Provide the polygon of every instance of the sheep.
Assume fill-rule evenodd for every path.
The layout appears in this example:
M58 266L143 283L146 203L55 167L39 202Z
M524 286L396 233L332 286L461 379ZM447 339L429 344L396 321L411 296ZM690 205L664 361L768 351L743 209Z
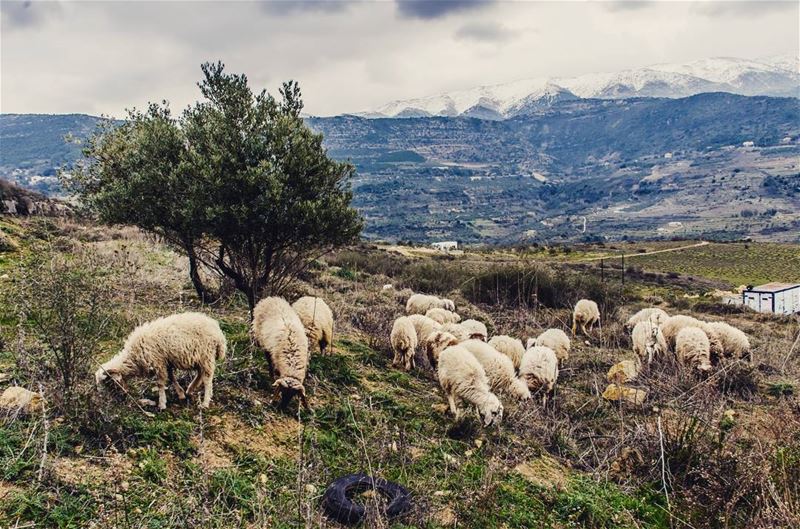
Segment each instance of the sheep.
M717 356L722 354L722 344L719 336L716 330L708 325L707 323L690 316L682 315L676 315L668 318L660 327L668 347L669 351L675 351L677 334L683 327L695 327L704 331L709 339L711 354Z
M707 322L708 327L717 334L721 344L722 354L727 357L746 358L752 362L752 353L749 340L746 334L739 329L725 322Z
M636 324L641 321L649 321L657 325L662 325L670 315L660 308L651 307L642 309L629 318L625 324L626 331L632 331Z
M275 401L280 398L280 409L286 407L294 395L299 395L300 401L304 408L309 409L304 384L308 366L308 339L299 316L282 297L267 297L258 302L253 312L252 333L260 347L264 349L271 375L275 377L273 384Z
M170 381L181 401L203 384L204 395L200 405L205 408L209 406L213 391L213 378L217 362L225 358L227 343L217 321L204 314L193 312L187 312L163 317L143 324L134 329L127 338L121 351L97 370L95 374L96 384L100 387L110 379L124 387L123 382L126 377L155 374L159 395L158 406L161 411L166 408L166 385ZM196 375L185 393L174 377L175 368L196 371Z
M487 377L483 368L476 358L466 349L458 344L447 348L440 354L437 371L439 382L447 398L451 411L457 420L461 416L455 400L468 402L474 406L485 427L491 426L502 421L503 407L497 396L490 391Z
M473 319L469 319L460 323L461 327L467 330L469 334L470 339L479 339L485 342L488 337L488 332L486 327L483 323Z
M505 355L512 361L515 370L518 370L522 357L525 352L525 348L520 340L506 335L498 335L500 336L495 336L489 340L488 344L496 349L496 350Z
M470 332L460 324L445 324L441 326L441 330L455 336L458 341L462 342L470 339Z
M412 294L409 298L406 305L406 314L418 314L423 315L429 310L433 308L441 308L452 312L455 311L455 306L452 300L446 299L441 299L435 296L423 294Z
M519 378L524 381L532 392L544 390L543 399L543 406L546 406L549 398L553 395L559 372L558 365L558 359L555 352L548 347L542 346L535 346L528 349L522 359L519 374Z
M559 362L563 362L568 359L571 346L571 343L569 338L564 331L554 328L546 330L535 339L533 346L547 347L553 350L555 353Z
M0 398L0 410L21 414L31 414L42 410L43 406L43 400L41 394L19 386L10 386L4 390Z
M511 359L498 351L487 343L476 339L472 339L459 344L471 352L481 364L487 376L491 390L495 393L504 393L509 394L521 400L530 399L530 392L526 384L516 377L516 373Z
M333 334L334 324L333 315L331 310L324 300L318 297L304 296L295 301L292 305L292 307L299 317L306 331L306 334L310 343L317 343L322 354L326 353L327 347L333 343Z
M631 336L633 350L641 362L646 361L649 365L655 356L659 356L667 352L667 344L663 333L658 325L651 320L644 319L637 322L634 327Z
M599 309L596 302L585 299L581 299L575 305L573 313L573 320L572 331L573 337L576 333L578 324L580 324L583 334L588 335L586 328L588 324L590 332L595 324L599 323L600 317Z
M417 334L412 322L408 317L402 316L395 320L391 331L390 338L391 345L394 352L394 357L392 362L392 366L397 367L402 364L405 370L410 371L414 365L414 358L418 341Z
M443 330L436 330L427 338L425 346L425 351L430 365L435 369L438 363L438 359L441 352L445 349L452 346L457 345L464 340L460 340L451 334Z
M441 325L432 319L420 314L412 314L407 316L416 330L418 349L421 351L427 351L428 347L428 339L433 333L441 328ZM421 356L420 359L424 365L425 359L424 361Z
M708 336L702 329L697 327L688 326L683 328L677 333L676 340L676 353L679 360L683 363L693 367L703 372L709 371L712 367L710 363L710 345Z
M445 309L439 308L433 308L426 311L425 315L440 324L453 323L457 323L461 321L461 317L458 314Z

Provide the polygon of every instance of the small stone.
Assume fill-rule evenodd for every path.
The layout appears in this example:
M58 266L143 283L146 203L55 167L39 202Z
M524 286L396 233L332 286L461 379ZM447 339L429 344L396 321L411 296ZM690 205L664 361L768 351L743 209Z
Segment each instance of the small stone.
M451 491L447 490L438 490L433 493L434 496L439 497L449 496L451 493Z
M394 452L398 452L398 447L396 441L393 441L390 446L392 451Z
M473 455L473 450L471 449L469 449L465 451L465 456L470 457Z
M313 495L317 493L317 488L312 484L306 484L305 487L306 494Z
M120 487L122 491L127 492L129 489L129 482L127 481L123 481L120 483Z
M624 360L612 366L607 373L607 380L612 383L623 384L635 380L638 375L638 371L635 362L631 360Z
M76 454L80 454L83 452L84 446L82 445L78 445L74 447L74 451Z
M609 384L602 395L603 398L610 401L624 401L631 404L638 405L642 405L648 393L643 390L631 388L615 384Z
M263 474L263 473L259 475L259 482L263 485L265 485L267 482L267 478L266 474Z
M477 448L481 448L483 444L483 440L481 439L476 439L475 438L474 443Z
M449 454L445 453L443 455L444 460L449 464L456 465L457 465L458 462L456 458Z

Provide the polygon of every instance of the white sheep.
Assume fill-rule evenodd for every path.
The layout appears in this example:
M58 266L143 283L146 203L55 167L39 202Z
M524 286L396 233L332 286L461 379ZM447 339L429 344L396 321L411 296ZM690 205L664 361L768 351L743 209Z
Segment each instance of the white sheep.
M488 333L486 325L479 321L473 319L469 319L463 321L460 323L461 327L467 330L471 339L479 339L483 341L486 341L488 337Z
M683 315L676 315L668 318L660 327L668 347L672 351L676 351L676 338L679 331L686 327L693 327L701 329L705 332L710 343L710 350L712 355L717 356L722 355L722 344L717 332L705 322L689 316Z
M435 331L440 330L441 325L432 319L420 314L412 314L407 316L412 323L417 334L417 338L418 350L424 353L428 348L428 339ZM425 356L423 353L419 359L424 364L424 360L421 358Z
M642 309L629 318L625 324L625 328L629 331L631 331L639 321L649 321L659 326L663 324L669 316L667 312L659 308L652 307Z
M525 348L520 340L506 335L499 335L491 338L488 343L491 346L501 353L507 356L512 362L515 370L518 370L522 357L525 352Z
M280 407L284 409L295 394L299 395L300 403L309 410L304 384L308 367L308 339L299 316L282 297L268 297L261 300L256 306L253 312L252 332L259 346L265 350L271 375L276 377L273 383L275 400L280 399Z
M438 379L447 399L451 411L456 418L460 418L460 412L456 401L464 401L474 406L485 427L501 422L503 414L503 407L496 395L491 392L486 374L482 366L470 351L459 345L446 348L440 355L437 370Z
M425 344L425 352L431 367L436 368L439 356L442 351L447 348L458 344L464 340L460 340L453 335L443 330L436 330L430 335L428 337Z
M418 340L417 333L411 320L408 317L402 316L395 320L391 331L390 338L391 345L394 352L394 357L391 365L397 367L402 365L406 371L411 370L414 366L414 361Z
M651 363L653 359L666 353L668 349L663 333L658 325L647 319L636 322L634 327L631 336L633 350L641 362Z
M441 330L450 334L456 337L456 339L460 342L470 339L470 331L462 326L460 323L455 323L451 324L445 324L441 326Z
M487 376L491 390L495 393L507 393L520 400L530 399L530 392L527 386L522 380L518 379L511 359L498 351L487 343L476 339L472 339L459 344L471 352L481 364Z
M520 367L519 378L526 383L531 392L543 390L543 405L546 406L549 398L553 395L559 372L558 365L558 359L555 352L548 347L540 346L535 346L528 349L523 357Z
M742 358L746 358L752 362L752 352L748 336L741 330L725 322L707 322L708 327L717 334L720 341L723 355L727 357Z
M559 362L565 362L569 357L571 343L569 338L564 331L554 328L546 330L536 338L533 344L534 346L547 347L553 350L555 353Z
M321 354L325 354L327 347L333 343L333 339L334 321L332 312L330 308L320 297L304 296L295 301L292 305L292 307L298 315L304 327L310 343L318 343Z
M433 308L440 308L451 311L455 311L455 306L452 300L446 299L441 299L436 296L421 294L414 294L409 297L406 306L406 314L419 314L423 315L429 310Z
M588 326L590 332L595 324L599 323L600 315L599 309L597 303L591 300L581 299L575 305L573 313L572 335L575 335L579 324L584 335L588 335L586 327Z
M134 329L127 338L121 351L97 370L95 374L96 382L100 388L104 382L110 379L124 387L124 379L130 376L146 376L154 373L159 394L158 407L162 410L166 408L166 385L171 382L181 401L203 384L204 392L201 407L208 407L213 393L213 378L217 361L223 360L226 353L227 343L217 321L204 314L192 312L186 312L156 319L141 325ZM185 393L175 378L173 369L195 370L196 374Z
M708 336L702 329L697 327L688 326L683 328L677 333L676 340L676 353L679 361L701 371L709 371L712 367L710 363L710 345Z
M457 323L461 321L461 317L458 314L445 309L439 308L433 308L426 311L425 315L440 324L453 323Z

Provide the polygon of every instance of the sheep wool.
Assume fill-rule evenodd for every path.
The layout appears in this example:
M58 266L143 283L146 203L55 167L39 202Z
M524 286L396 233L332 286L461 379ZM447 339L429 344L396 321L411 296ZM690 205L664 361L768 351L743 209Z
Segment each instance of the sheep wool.
M471 352L483 367L488 379L491 390L495 393L506 393L520 400L530 399L530 392L526 384L516 377L515 370L511 359L499 352L489 344L480 340L472 339L462 343L461 346Z
M683 328L677 333L676 340L676 353L679 361L691 367L693 367L701 371L709 371L712 367L710 363L710 345L708 337L702 329L697 327L688 326Z
M485 324L476 320L472 319L467 319L459 324L468 332L471 339L477 339L481 340L486 341L488 337L488 332Z
M423 294L414 294L409 297L406 306L406 314L418 314L423 315L429 310L433 308L440 308L451 311L455 311L455 306L452 300L445 299L441 299L435 296Z
M506 335L499 335L491 338L488 343L492 347L509 358L512 362L515 370L518 370L522 357L525 352L525 348L520 340Z
M589 335L586 328L588 325L590 331L592 330L595 324L599 323L600 317L599 309L597 303L591 300L581 299L575 305L573 313L572 335L575 335L579 324L584 335Z
M391 331L390 340L394 355L392 365L396 367L403 366L404 369L408 371L414 367L414 358L418 341L417 334L412 322L408 317L402 316L395 320Z
M437 370L438 379L447 399L451 411L456 418L460 418L460 411L457 405L457 401L464 401L474 406L485 427L501 423L503 414L503 407L498 398L490 390L487 377L483 368L476 358L466 349L460 345L446 348L440 355Z
M547 347L537 346L528 349L523 357L521 364L519 377L526 383L532 392L544 390L543 399L543 405L546 405L548 400L553 394L558 377L558 360L554 351Z
M705 322L689 316L683 315L670 316L661 326L661 329L667 344L669 350L676 351L676 338L679 331L686 327L694 327L703 330L706 334L710 344L710 351L712 355L718 356L722 354L723 347L717 332Z
M554 351L559 362L566 361L569 357L571 345L570 339L565 332L559 329L551 328L542 333L534 342L533 346L548 347Z
M460 340L451 334L443 330L435 330L428 338L426 342L426 354L431 367L436 368L439 356L442 351L447 348L458 344L464 340Z
M333 343L333 337L334 321L332 312L330 308L320 297L304 296L295 301L292 305L292 307L298 315L305 329L309 342L318 344L321 353L325 354L328 346Z
M445 309L439 308L433 308L427 311L425 315L440 324L457 323L461 321L461 317L458 314Z
M642 309L629 318L624 326L628 331L632 331L636 324L642 321L649 321L658 326L663 324L669 316L667 312L659 308L652 307Z
M282 297L269 297L261 300L254 309L252 329L253 335L260 347L264 349L272 372L275 377L273 384L275 399L280 398L280 408L286 407L294 395L299 395L301 404L307 409L309 408L304 384L308 366L308 338L299 316Z
M720 341L723 355L727 357L742 358L746 358L752 362L752 352L748 336L741 330L725 322L708 322L707 325L718 337Z
M662 331L658 325L647 319L636 322L631 337L633 350L641 362L651 363L654 358L667 353L667 344Z
M470 339L470 332L459 323L457 324L445 324L441 326L441 330L455 336L458 341L462 342Z
M205 392L200 406L208 407L213 393L213 378L217 362L225 358L227 343L217 321L204 314L193 312L187 312L161 318L142 324L132 331L119 353L100 367L95 374L96 383L100 386L109 379L122 385L125 378L132 376L143 376L155 374L159 395L158 408L166 409L166 384L170 382L181 400L202 386ZM174 369L195 370L196 374L185 393L174 376Z

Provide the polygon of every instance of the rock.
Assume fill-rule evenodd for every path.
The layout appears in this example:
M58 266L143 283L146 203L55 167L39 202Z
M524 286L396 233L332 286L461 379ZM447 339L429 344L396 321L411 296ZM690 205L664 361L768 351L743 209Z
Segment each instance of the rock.
M10 386L0 396L0 408L12 412L17 412L26 414L30 414L36 412L41 411L42 407L42 398L39 394L18 386Z
M608 385L602 395L603 398L610 401L622 401L636 405L642 405L646 398L647 392L643 390L631 388L611 383Z
M623 384L635 380L638 375L638 370L634 361L630 360L624 360L612 366L607 373L607 378L608 382L619 384Z
M312 484L306 484L305 486L305 490L309 495L313 495L317 493L317 488Z
M514 467L514 471L533 484L548 489L565 490L567 483L567 475L568 469L553 458L546 455L544 455L533 460L521 463Z

